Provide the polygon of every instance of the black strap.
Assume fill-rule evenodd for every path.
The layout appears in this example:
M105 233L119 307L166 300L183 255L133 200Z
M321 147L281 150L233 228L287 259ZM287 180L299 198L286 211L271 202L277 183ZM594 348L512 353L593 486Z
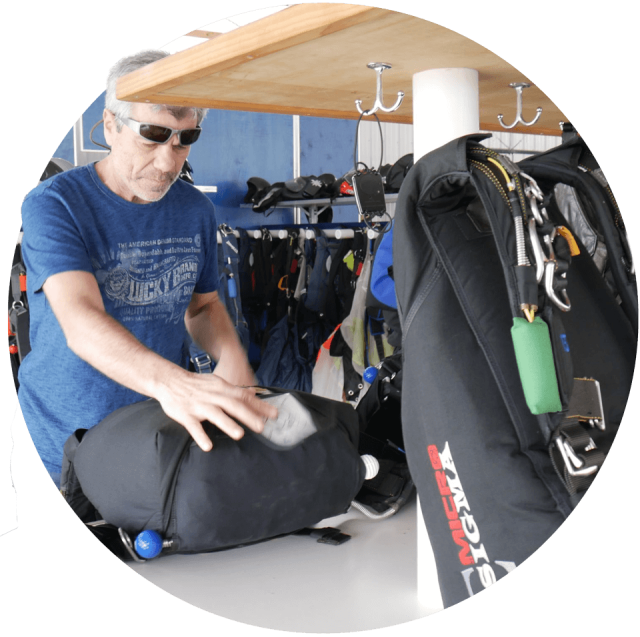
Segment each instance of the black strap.
M377 316L372 315L368 308L367 314L369 325L369 332L374 339L379 361L385 360L385 355L383 337L385 336L384 321L381 310L378 310Z
M29 330L30 320L29 316L27 295L22 284L26 276L26 268L22 260L20 247L18 245L14 257L14 264L11 269L10 286L9 326L12 333L10 336L10 345L16 345L18 350L17 353L19 364L24 358L31 350L30 343Z
M338 529L330 527L326 527L322 528L303 528L293 534L298 535L306 535L316 539L318 543L334 545L340 545L351 539L351 536L343 533Z

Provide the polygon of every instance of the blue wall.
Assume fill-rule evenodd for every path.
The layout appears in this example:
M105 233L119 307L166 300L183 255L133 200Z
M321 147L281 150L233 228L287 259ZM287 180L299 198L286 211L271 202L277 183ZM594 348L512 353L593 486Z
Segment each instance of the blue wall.
M74 152L73 129L71 129L64 138L52 156L55 157L64 159L68 161L73 164L74 162Z
M240 206L247 190L247 180L255 175L273 183L293 178L293 116L284 115L216 110L210 109L203 123L203 132L199 141L193 146L189 156L196 184L216 186L219 192L209 195L216 206L218 222L248 228L263 225L293 223L292 209L277 209L267 217ZM353 153L356 125L356 121L305 117L300 117L300 171L302 176L332 173L337 179L353 168ZM102 117L104 98L103 93L82 113L84 149L100 149L90 141L90 130ZM53 155L74 162L73 143L73 131L69 131ZM355 206L333 206L334 221L357 222L357 210ZM103 128L100 124L93 133L95 141L105 144Z

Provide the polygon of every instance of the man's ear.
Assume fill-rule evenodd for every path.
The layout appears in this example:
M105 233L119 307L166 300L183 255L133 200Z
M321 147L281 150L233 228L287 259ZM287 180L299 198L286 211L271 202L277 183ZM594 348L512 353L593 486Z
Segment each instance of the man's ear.
M104 109L103 113L104 127L104 134L107 145L112 146L113 137L118 134L115 115L109 109Z

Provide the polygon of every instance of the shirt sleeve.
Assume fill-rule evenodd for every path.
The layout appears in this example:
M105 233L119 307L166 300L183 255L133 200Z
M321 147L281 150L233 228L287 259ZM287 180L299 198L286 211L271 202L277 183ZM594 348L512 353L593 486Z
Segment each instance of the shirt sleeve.
M23 236L21 245L23 257L28 274L28 284L30 292L39 292L47 279L51 276L60 272L77 270L93 272L91 261L86 246L69 210L61 200L46 187L31 192L25 199L22 206L22 222Z

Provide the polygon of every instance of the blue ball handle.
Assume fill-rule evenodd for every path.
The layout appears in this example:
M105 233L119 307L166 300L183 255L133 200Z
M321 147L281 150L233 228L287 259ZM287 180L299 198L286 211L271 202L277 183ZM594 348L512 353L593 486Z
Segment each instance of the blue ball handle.
M140 533L137 536L134 543L134 547L139 556L145 559L151 559L159 555L163 548L163 541L161 536L156 532L152 530L145 530Z
M371 366L365 369L363 374L363 378L367 383L372 384L377 376L379 370L375 367Z

